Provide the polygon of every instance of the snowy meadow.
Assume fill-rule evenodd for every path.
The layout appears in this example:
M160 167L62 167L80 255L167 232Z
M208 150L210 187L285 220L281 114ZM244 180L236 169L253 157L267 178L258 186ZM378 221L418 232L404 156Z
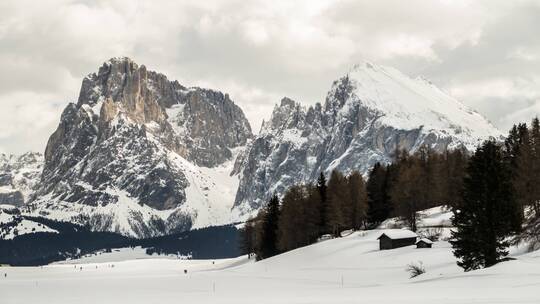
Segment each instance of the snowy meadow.
M373 230L365 232L356 232L346 237L325 241L255 263L244 256L234 259L214 260L182 260L170 258L149 258L136 250L127 249L102 255L94 260L82 259L41 267L3 267L0 288L3 303L232 303L474 303L540 303L540 252L524 253L523 248L512 247L511 255L517 260L500 263L490 268L465 273L457 266L449 245L446 241L435 242L432 249L418 249L412 246L379 252L377 237L385 230ZM406 269L408 264L420 262L426 270L424 274L412 279Z

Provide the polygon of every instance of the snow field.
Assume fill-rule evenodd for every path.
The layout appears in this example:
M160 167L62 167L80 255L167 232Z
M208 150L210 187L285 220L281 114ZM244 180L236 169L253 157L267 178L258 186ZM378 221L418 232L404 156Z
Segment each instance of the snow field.
M498 264L492 268L465 273L456 265L450 246L447 242L436 242L433 249L417 249L413 246L379 252L377 238L384 230L373 230L364 232L356 232L346 237L325 241L255 263L245 257L223 260L136 259L119 262L104 262L72 265L53 265L42 267L0 268L0 272L8 272L8 278L0 277L0 291L3 303L156 303L427 303L540 303L540 252L525 253L519 248L512 248L513 255L517 260ZM427 272L411 280L405 269L407 265L421 260Z

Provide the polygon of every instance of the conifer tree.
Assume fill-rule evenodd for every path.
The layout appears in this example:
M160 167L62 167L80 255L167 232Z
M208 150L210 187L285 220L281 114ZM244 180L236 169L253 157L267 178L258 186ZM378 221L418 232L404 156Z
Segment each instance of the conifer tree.
M339 237L342 229L347 226L347 220L346 216L347 210L344 208L349 196L346 184L346 179L343 174L336 170L334 170L331 174L328 184L327 193L326 219L325 223L327 231L336 237Z
M295 185L288 189L284 195L282 201L282 205L278 224L278 239L277 243L279 251L288 251L303 245L303 223L305 220L304 207L303 205L304 195L302 186Z
M367 216L367 208L368 210L366 185L362 176L358 171L353 171L347 178L347 185L349 192L350 203L352 206L352 211L350 215L351 219L351 228L357 230L361 228L364 224L366 220Z
M442 198L441 203L451 206L457 205L460 203L461 195L461 191L463 184L463 179L465 174L468 158L467 151L463 148L450 151L445 151L441 168L442 180Z
M531 197L532 201L531 202L536 217L540 217L540 152L540 121L537 116L532 120L531 125L530 135L531 141L531 149L532 153L531 158L531 163L530 165L532 174L531 183L533 186Z
M517 125L514 124L505 140L505 159L510 165L513 171L515 170L517 158L519 153L519 148L521 143L520 136Z
M371 226L376 226L385 220L390 216L392 209L388 194L389 177L388 168L377 162L370 171L366 188L367 188L368 200L368 221Z
M463 196L460 204L453 207L454 216L452 222L456 230L452 232L452 238L451 243L454 249L454 255L459 259L458 264L466 271L494 265L508 254L507 249L509 245L507 237L518 230L520 226L519 209L514 197L514 192L511 182L511 175L507 164L504 160L502 149L493 139L485 142L482 146L478 148L470 160L467 170L467 174L464 180Z
M254 219L249 218L245 223L244 227L240 230L241 234L241 245L240 249L242 254L248 255L248 259L252 257L250 256L255 253L256 249L255 250L256 242L256 231Z
M318 189L311 185L295 185L286 192L282 200L282 205L279 219L278 238L278 248L281 252L290 250L313 243L317 240L319 231L318 212L317 204L319 199Z
M327 191L327 183L326 178L323 172L321 172L317 181L317 188L319 195L318 194L319 200L319 233L322 234L330 233L326 229L326 225L327 219L326 212L328 208Z
M425 180L421 167L413 156L406 156L402 154L402 157L398 160L396 176L392 183L390 191L390 197L396 214L404 220L412 231L416 231L417 229L418 213L417 212L425 207L424 203L426 200L426 185L421 182Z
M257 257L258 260L268 258L273 256L279 253L277 246L278 220L279 221L280 204L279 199L277 195L273 195L265 209L262 221L260 240L260 251Z
M535 189L538 185L534 184L535 177L533 167L533 149L528 128L525 124L521 124L518 126L519 138L519 144L518 153L515 161L515 165L513 177L513 183L516 193L516 199L522 211L522 215L524 215L525 208L534 204L534 200Z
M322 201L320 194L319 188L314 185L310 184L305 186L304 185L307 197L304 201L305 227L305 232L306 236L309 241L309 244L316 242L318 238L321 234L321 221L320 223L321 214L320 216Z

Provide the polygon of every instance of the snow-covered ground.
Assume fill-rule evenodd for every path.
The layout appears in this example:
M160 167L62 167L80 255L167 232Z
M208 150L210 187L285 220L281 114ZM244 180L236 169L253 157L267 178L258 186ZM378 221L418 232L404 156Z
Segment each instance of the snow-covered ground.
M72 265L53 265L41 267L0 268L0 287L1 303L236 303L540 303L540 252L524 253L517 247L511 251L516 260L498 264L492 268L465 273L458 267L447 242L436 242L432 249L417 249L413 246L379 252L376 238L385 230L374 230L365 232L357 232L343 238L325 241L256 263L243 257L223 260L137 259L120 262L103 261ZM423 262L426 273L411 280L406 270L407 264Z
M146 253L146 249L139 246L132 248L121 248L113 249L109 252L106 252L106 250L102 250L91 254L84 255L78 258L74 259L70 259L63 261L52 263L58 265L70 265L89 264L120 262L129 260L146 259L173 259L177 260L182 259L188 259L188 256L168 255L161 255L157 254L149 255Z
M31 220L25 219L16 213L14 213L15 207L8 205L0 205L0 239L4 239L6 240L15 238L17 236L30 233L45 232L57 233L59 232L47 226L37 222Z

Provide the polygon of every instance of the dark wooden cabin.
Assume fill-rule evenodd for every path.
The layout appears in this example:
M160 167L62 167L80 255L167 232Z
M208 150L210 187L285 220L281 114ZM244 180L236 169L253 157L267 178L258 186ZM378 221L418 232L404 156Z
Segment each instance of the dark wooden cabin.
M417 234L409 230L396 229L394 230L388 230L381 234L378 239L379 240L380 250L384 250L398 248L412 245L416 244Z
M432 248L432 246L433 242L430 240L426 238L422 238L416 242L417 248Z

